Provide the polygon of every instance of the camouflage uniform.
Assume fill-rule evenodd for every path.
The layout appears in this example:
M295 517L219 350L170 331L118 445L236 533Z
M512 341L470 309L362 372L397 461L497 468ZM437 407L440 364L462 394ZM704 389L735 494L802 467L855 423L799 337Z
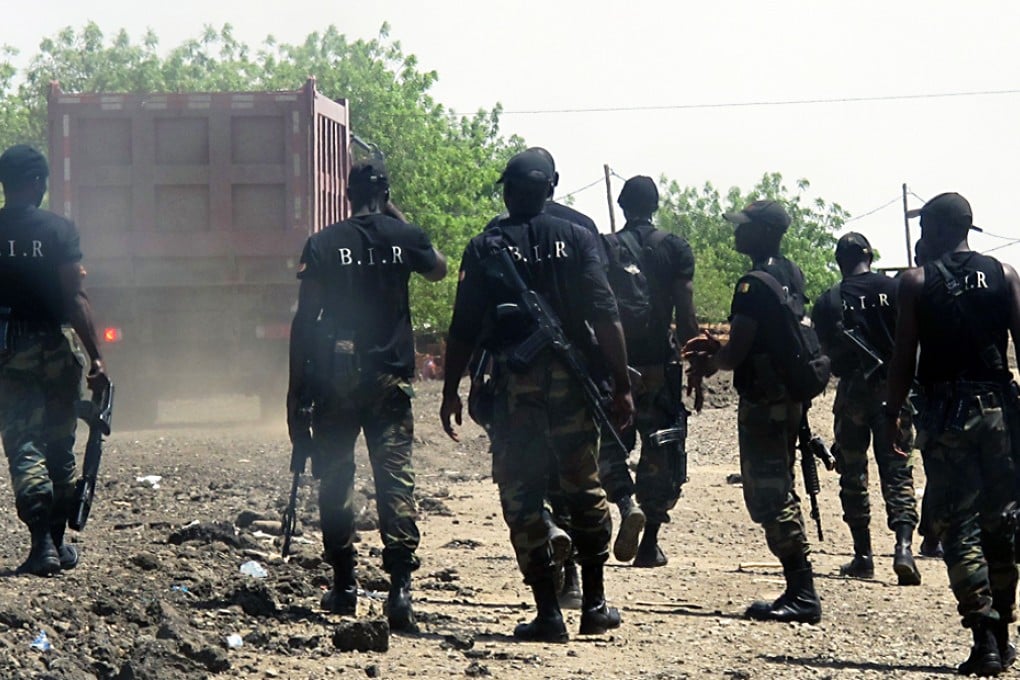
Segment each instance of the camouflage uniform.
M532 584L552 576L553 564L548 539L548 529L542 515L547 489L550 461L556 461L561 491L570 507L572 534L580 565L603 564L608 557L611 520L604 492L599 482L597 460L598 431L576 381L550 352L545 352L523 374L500 369L497 383L492 442L494 481L498 484L503 513L525 583Z
M617 502L622 498L636 494L639 503L649 523L659 524L669 522L668 511L675 506L680 496L684 480L677 480L676 445L656 446L649 441L649 436L656 431L676 426L677 416L676 409L683 408L666 382L663 365L638 367L642 379L634 383L635 427L626 431L621 435L629 450L633 450L638 432L641 437L641 451L635 482L631 480L626 458L618 453L618 446L609 438L603 440L599 458L599 472L610 502Z
M770 551L781 560L808 556L809 548L799 501L794 489L792 470L794 463L793 454L803 410L802 404L785 398L775 401L757 401L741 396L738 412L738 432L744 499L752 520L763 527Z
M380 374L361 384L348 398L331 392L316 402L313 422L315 449L312 473L320 480L319 505L326 560L333 563L343 552L353 550L354 516L352 496L355 467L354 446L359 433L363 429L375 481L379 528L383 543L383 568L389 573L401 568L416 570L420 563L415 553L421 536L416 525L417 513L414 497L415 477L411 457L413 436L412 389L409 382L392 375Z
M80 395L85 353L76 335L71 329L19 332L15 327L12 340L12 352L0 360L0 426L14 491L19 519L29 524L39 521L50 521L50 515L66 517L75 484L75 460L73 450L76 421L75 405Z
M855 372L840 380L833 408L835 436L841 458L840 495L845 521L849 527L867 528L870 523L870 504L868 490L868 463L867 452L872 439L875 445L875 452L886 509L888 527L894 531L898 525L916 526L918 522L910 459L883 444L890 441L885 430L893 424L881 412L886 392L885 381L875 381L869 384L860 372ZM905 442L905 433L901 430L895 434L898 446L907 446L904 451L909 452L912 442Z
M1014 497L1014 467L1000 389L989 389L988 384L959 382L954 385L954 396L928 392L926 402L930 405L919 422L918 443L921 448L928 482L925 495L934 531L941 537L950 581L964 626L971 626L983 617L1005 621L1015 621L1015 602L1018 577L1013 557L1013 535L1008 530L1002 511ZM953 423L946 423L941 414L948 411L960 413Z

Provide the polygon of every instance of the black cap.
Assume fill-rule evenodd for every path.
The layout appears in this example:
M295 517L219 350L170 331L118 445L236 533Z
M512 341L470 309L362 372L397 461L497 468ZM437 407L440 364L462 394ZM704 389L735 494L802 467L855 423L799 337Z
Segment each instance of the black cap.
M555 173L555 161L553 157L549 151L543 147L530 147L524 151L531 153L537 153L543 155L547 159L549 163L552 167Z
M724 218L735 225L750 224L772 227L783 232L791 225L791 218L781 204L775 201L767 200L759 200L749 204L741 211L724 213Z
M835 253L836 259L839 260L848 256L863 255L870 256L874 254L870 243L864 235L857 232L850 232L841 237L838 241L836 246Z
M926 202L922 208L907 211L907 218L920 217L926 221L934 221L953 226L965 227L977 231L983 230L973 224L973 214L969 202L960 194L953 192L947 192L938 195Z
M378 159L373 159L353 165L350 171L348 181L349 185L358 185L362 186L373 185L385 190L389 187L387 174L383 161Z
M647 176L638 175L627 179L618 197L618 203L622 208L631 209L638 212L646 212L650 214L658 209L659 199L659 194L654 180Z
M549 154L543 150L529 149L515 155L509 160L498 181L502 183L508 179L553 183L555 176L555 170Z
M47 161L43 155L33 147L23 144L19 144L10 147L0 155L0 183L9 184L38 177L46 178L49 173Z

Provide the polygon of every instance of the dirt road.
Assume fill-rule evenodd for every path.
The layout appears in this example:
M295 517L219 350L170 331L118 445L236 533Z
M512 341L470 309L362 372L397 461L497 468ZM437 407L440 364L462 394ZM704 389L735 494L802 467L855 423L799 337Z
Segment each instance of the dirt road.
M776 596L782 590L782 575L743 506L740 488L726 481L737 469L735 409L720 388L709 401L720 406L691 419L690 482L661 538L671 561L664 569L642 570L610 562L606 578L609 597L622 611L625 624L611 635L573 639L566 645L519 644L509 636L515 624L531 617L530 596L517 571L490 477L486 438L474 425L465 424L463 444L447 441L438 425L439 384L418 386L415 453L419 472L423 565L414 582L421 634L390 636L388 652L340 652L333 643L341 618L320 613L317 605L331 573L319 560L320 539L312 482L303 486L299 554L287 564L278 560L278 538L248 525L254 519L278 520L285 501L289 450L282 426L178 427L146 432L117 432L110 441L96 506L87 530L75 538L84 554L79 569L49 580L12 575L27 549L27 533L15 518L9 479L0 475L0 678L105 678L165 680L180 678L494 677L499 678L917 678L950 675L968 652L969 636L959 626L942 562L921 560L922 586L897 588L891 567L893 537L886 527L872 468L877 580L867 582L839 579L838 566L850 558L850 535L840 519L835 475L823 472L822 512L826 541L812 544L825 617L819 626L744 622L739 615L753 598ZM359 448L360 554L360 620L378 618L387 583L381 572L369 467ZM816 429L831 441L831 389L813 410ZM240 574L240 566L256 559L269 574L264 580ZM43 630L53 648L45 653L30 646ZM229 635L240 635L241 647L227 649ZM568 612L568 627L576 632L578 613ZM917 466L914 480L923 488L923 472ZM740 563L767 564L742 570Z

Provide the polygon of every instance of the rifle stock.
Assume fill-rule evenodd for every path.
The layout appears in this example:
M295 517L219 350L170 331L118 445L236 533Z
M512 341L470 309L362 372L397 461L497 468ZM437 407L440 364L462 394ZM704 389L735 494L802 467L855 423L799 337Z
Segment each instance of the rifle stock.
M93 394L93 399L84 403L80 416L89 426L89 432L82 469L82 475L75 487L68 523L68 527L81 532L85 527L91 511L99 469L102 457L104 437L110 435L114 397L114 385L108 382L106 388L97 394Z

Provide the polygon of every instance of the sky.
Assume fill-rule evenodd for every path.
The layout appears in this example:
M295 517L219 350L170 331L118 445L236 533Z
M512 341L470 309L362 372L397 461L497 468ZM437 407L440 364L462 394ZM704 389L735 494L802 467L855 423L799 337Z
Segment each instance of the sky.
M683 185L750 188L765 172L781 172L791 189L800 177L811 181L808 196L838 203L857 218L846 227L864 233L881 253L883 267L907 264L901 186L907 183L911 209L942 191L958 191L971 201L975 222L987 231L971 238L973 248L986 251L1020 238L1011 192L1020 185L1020 2L961 2L957 0L722 2L563 0L541 3L488 3L440 0L349 2L301 0L214 3L196 0L155 3L120 0L46 0L21 21L0 24L0 42L20 49L22 66L46 36L93 19L110 36L123 27L136 39L152 27L165 50L200 33L204 25L232 24L237 38L255 46L271 33L278 41L295 42L332 24L351 38L373 38L385 21L406 52L417 55L421 67L439 73L433 96L450 108L464 113L503 104L502 130L549 149L556 158L561 196L600 179L605 162L620 176L665 175ZM599 183L575 195L575 206L593 217L604 231L609 223L605 186ZM1020 268L1019 244L997 250L994 254ZM805 104L705 106L806 100L845 100ZM614 200L623 182L613 177ZM901 97L952 93L944 98ZM912 238L919 236L919 226L912 220Z

